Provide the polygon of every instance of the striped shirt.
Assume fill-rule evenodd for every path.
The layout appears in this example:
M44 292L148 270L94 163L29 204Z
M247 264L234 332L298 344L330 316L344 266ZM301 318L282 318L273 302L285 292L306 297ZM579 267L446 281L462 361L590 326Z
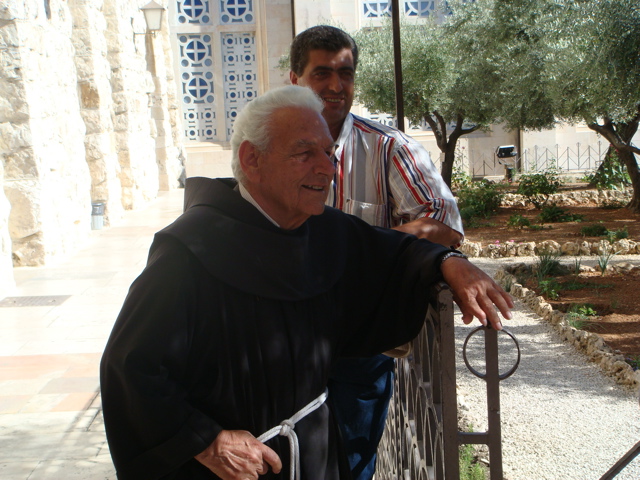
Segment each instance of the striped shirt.
M428 153L419 143L398 130L349 113L346 118L338 139L338 147L335 153L336 171L329 196L326 203L347 213L355 215L372 225L384 227L393 227L423 217L429 217L438 220L463 234L462 223L454 197L433 164Z

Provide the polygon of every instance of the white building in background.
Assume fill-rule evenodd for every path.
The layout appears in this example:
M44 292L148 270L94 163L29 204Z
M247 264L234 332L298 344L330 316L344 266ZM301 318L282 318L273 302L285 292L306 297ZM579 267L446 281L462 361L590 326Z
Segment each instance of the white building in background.
M290 42L297 32L322 23L338 24L350 33L366 26L379 26L390 12L391 2L372 0L169 0L169 23L183 122L183 126L187 155L186 176L231 176L229 141L235 116L245 103L269 89L289 83L288 72L278 68L279 59L288 53ZM470 174L477 176L504 175L504 167L496 162L495 151L500 145L514 145L529 165L545 165L553 159L574 170L591 169L608 148L594 132L585 127L564 126L549 132L505 131L496 125L491 132L476 132L459 139L459 151ZM439 0L400 0L400 10L403 15L416 19L443 15ZM440 163L440 153L431 130L408 126L407 131L427 148L436 164ZM394 119L388 115L372 114L355 104L353 112L386 123L393 123Z

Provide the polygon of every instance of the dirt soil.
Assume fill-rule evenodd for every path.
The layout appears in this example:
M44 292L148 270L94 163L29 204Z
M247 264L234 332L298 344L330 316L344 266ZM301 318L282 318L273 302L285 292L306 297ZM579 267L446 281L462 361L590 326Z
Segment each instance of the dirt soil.
M636 270L632 273L620 274L607 273L604 277L599 272L593 273L583 273L578 276L570 275L555 277L560 285L558 299L551 299L540 291L533 278L524 284L533 289L550 303L554 309L567 312L571 305L577 304L582 305L588 304L598 314L590 318L584 329L600 335L607 344L614 349L618 350L627 357L635 358L640 356L640 294L640 271Z
M570 304L591 304L598 314L587 328L601 336L608 345L631 358L640 357L640 283L640 272L636 271L631 273L621 274L608 273L603 276L599 272L583 273L579 276L569 275L555 278L561 285L558 300L553 300L543 295L555 309L566 311ZM582 222L547 223L542 230L519 229L507 226L508 219L513 215L521 215L529 220L532 225L541 223L536 219L539 211L532 208L501 208L498 214L488 219L479 220L480 227L465 229L466 240L487 243L511 241L522 242L554 240L561 244L570 241L575 242L584 240L595 242L606 237L585 237L579 232L584 225L601 223L609 230L627 229L630 240L640 241L640 216L625 209L607 209L594 206L583 206L579 207L561 207L570 213L584 215ZM531 281L527 287L532 288L542 295L539 289ZM615 256L609 261L615 264ZM581 289L577 284L584 284Z
M618 231L626 228L629 234L628 239L640 242L640 215L631 213L627 208L609 209L593 206L562 206L570 215L583 215L582 222L540 223L538 216L540 211L533 208L518 207L500 208L497 214L487 219L476 219L475 223L479 226L465 226L465 238L470 241L480 242L484 245L498 241L502 243L511 240L517 242L541 242L545 240L554 240L561 244L565 242L576 242L585 240L591 242L596 242L607 237L585 237L580 233L583 226L602 223L609 231ZM512 215L520 215L530 221L531 225L540 225L543 229L519 228L507 226L507 222Z

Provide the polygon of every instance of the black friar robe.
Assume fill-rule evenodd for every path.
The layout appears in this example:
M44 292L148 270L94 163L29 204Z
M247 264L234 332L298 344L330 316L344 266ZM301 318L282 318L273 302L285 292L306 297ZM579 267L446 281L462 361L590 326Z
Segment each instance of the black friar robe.
M154 237L146 268L132 285L110 337L101 362L101 384L104 419L111 454L120 480L182 479L199 480L219 478L193 458L211 444L221 430L247 430L257 437L285 420L323 393L331 364L338 356L371 356L405 343L418 334L425 316L427 286L440 279L439 259L448 249L413 236L369 226L358 219L328 207L322 215L312 217L296 230L285 231L273 225L235 190L233 180L187 179L184 214ZM329 409L326 403L297 423L295 430L300 442L301 478L307 480L334 480L351 478ZM266 442L284 462L281 475L270 473L260 478L288 478L290 457L288 439L280 436Z

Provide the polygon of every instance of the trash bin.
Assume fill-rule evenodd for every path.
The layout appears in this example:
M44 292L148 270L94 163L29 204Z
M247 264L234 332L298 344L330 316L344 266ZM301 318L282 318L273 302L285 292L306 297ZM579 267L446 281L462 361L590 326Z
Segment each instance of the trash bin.
M92 203L91 220L91 226L92 230L98 230L102 229L104 221L104 216L105 204L100 202Z
M500 164L504 165L505 169L505 180L510 183L513 182L514 173L517 155L517 151L515 145L508 145L504 146L499 146L496 150L496 156Z
M513 182L514 172L514 166L510 165L505 165L505 178L507 182L511 183Z

